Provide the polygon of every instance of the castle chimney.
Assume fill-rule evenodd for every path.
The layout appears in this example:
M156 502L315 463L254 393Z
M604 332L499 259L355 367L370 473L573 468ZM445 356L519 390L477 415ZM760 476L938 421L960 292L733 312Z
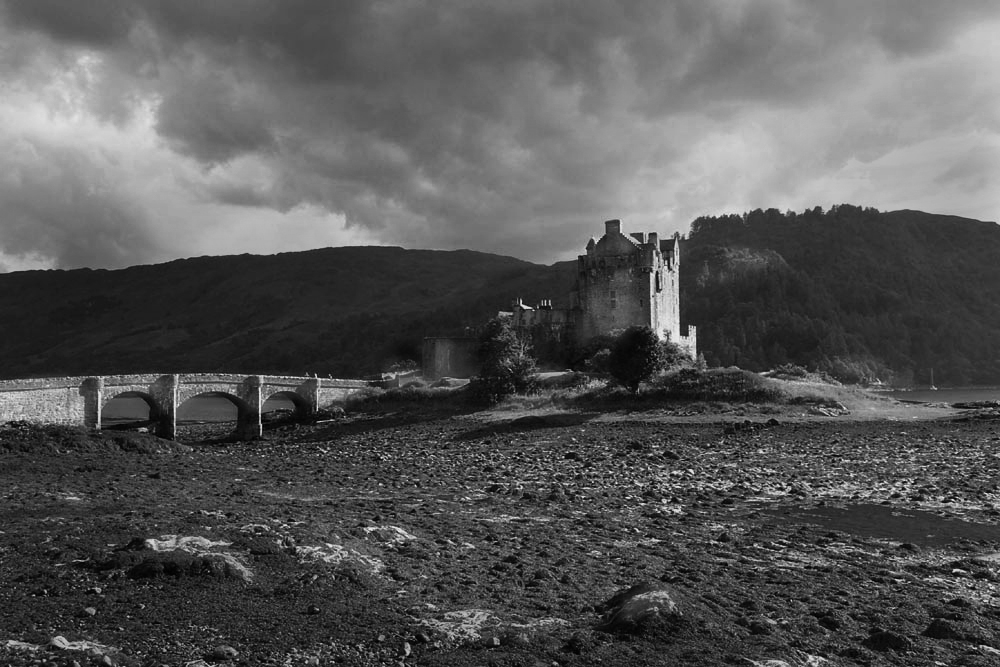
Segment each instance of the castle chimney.
M648 243L652 245L656 248L659 248L658 232L650 232L648 235Z
M621 234L621 223L620 219L615 219L613 220L609 220L605 222L606 232L607 235L616 234Z

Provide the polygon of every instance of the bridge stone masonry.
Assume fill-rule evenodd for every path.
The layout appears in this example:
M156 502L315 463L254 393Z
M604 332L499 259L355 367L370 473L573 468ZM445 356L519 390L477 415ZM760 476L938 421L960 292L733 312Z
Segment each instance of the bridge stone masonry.
M237 408L237 423L234 435L244 440L262 435L261 408L270 397L281 396L293 402L298 416L307 417L372 384L363 380L335 379L312 377L223 374L145 374L8 380L0 381L0 422L17 421L81 425L101 429L103 409L111 399L119 397L138 397L149 405L149 420L156 435L169 439L176 438L177 410L185 401L198 396L219 396L229 399Z

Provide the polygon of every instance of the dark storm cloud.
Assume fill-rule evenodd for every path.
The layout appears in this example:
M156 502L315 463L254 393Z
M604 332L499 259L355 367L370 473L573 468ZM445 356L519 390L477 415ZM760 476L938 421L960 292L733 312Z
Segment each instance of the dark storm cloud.
M101 48L124 39L138 15L128 2L120 0L88 0L84 2L66 2L62 0L7 0L4 4L12 24L16 27L37 29L50 35L57 40Z
M70 149L57 148L38 143L20 142L15 145L2 145L9 167L0 183L0 200L4 203L0 218L0 246L10 255L39 255L49 258L56 267L72 268L84 266L123 267L154 254L156 245L142 211L130 201L122 197L95 165L95 157Z
M729 132L746 153L769 150L779 155L770 173L744 187L752 197L767 197L858 158L871 161L929 125L958 126L968 121L960 107L919 98L925 126L893 120L904 111L893 102L850 99L866 86L878 90L883 69L926 58L948 47L963 30L997 14L993 0L940 3L935 0L819 1L638 0L633 2L397 2L294 0L6 0L2 6L13 34L37 36L34 49L87 48L102 60L87 88L89 112L117 125L152 108L153 127L168 148L212 171L251 162L257 179L244 184L228 178L193 185L191 190L218 203L289 211L302 204L321 207L391 243L445 247L464 245L538 258L579 246L580 224L593 234L603 217L644 216L640 223L671 224L679 230L731 188L731 176L707 174L699 183L690 162L715 159ZM817 125L785 129L775 113L808 114L819 108ZM670 188L682 219L667 211ZM959 89L967 83L968 73L952 77Z
M267 150L273 146L274 140L269 122L256 108L260 98L253 88L234 82L225 70L190 73L164 99L159 107L157 128L161 135L173 142L178 151L191 155L204 162L224 162L243 153Z

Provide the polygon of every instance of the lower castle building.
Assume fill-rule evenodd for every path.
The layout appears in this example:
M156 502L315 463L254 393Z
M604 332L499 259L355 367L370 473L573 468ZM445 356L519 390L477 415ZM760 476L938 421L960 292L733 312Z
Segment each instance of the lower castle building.
M681 346L693 357L697 355L695 326L681 326L679 281L680 251L679 234L661 241L656 232L623 234L620 220L606 221L604 235L598 240L591 238L586 247L586 254L578 256L576 285L570 295L568 308L553 308L551 300L544 300L534 306L525 305L519 298L513 305L512 324L523 335L530 335L536 344L550 340L561 346L583 347L593 337L634 326L648 326L663 340L669 340Z

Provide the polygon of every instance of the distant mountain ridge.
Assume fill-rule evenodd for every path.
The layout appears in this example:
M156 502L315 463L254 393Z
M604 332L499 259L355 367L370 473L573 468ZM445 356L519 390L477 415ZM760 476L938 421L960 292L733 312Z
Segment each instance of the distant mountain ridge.
M539 299L541 292L568 291L572 278L566 270L469 250L449 251L409 250L392 247L343 247L265 256L249 255L195 258L117 270L30 271L0 275L0 312L5 315L0 334L0 374L6 377L154 372L222 371L256 373L306 373L351 377L374 373L395 359L418 359L423 336L458 334L508 306L516 295Z
M344 247L265 256L202 257L118 270L35 271L0 274L0 375L4 378L144 372L312 373L355 378L376 373L398 359L418 359L423 336L460 335L521 298L530 303L545 298L564 305L575 278L575 261L546 266L482 252L413 250L391 247ZM762 370L784 363L823 368L847 379L876 376L902 383L926 384L932 367L938 384L1000 383L1000 228L996 224L911 211L883 212L846 205L797 213L757 210L741 215L697 218L681 251L682 320L698 327L699 346L710 363Z

